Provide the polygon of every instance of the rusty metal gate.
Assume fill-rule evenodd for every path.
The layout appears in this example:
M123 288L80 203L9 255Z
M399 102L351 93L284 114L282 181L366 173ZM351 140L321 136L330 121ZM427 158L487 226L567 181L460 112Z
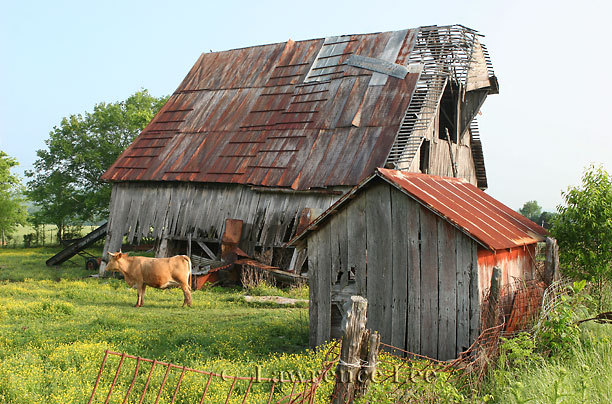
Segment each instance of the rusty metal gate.
M195 369L183 366L106 350L88 404L99 403L176 403L208 403L212 402L235 403L265 402L269 404L299 404L314 403L316 392L329 371L334 367L337 359L329 357L335 355L338 349L334 347L328 351L321 369L310 378L296 378L291 375L289 379L254 376L237 376ZM189 386L185 386L185 379L190 377Z

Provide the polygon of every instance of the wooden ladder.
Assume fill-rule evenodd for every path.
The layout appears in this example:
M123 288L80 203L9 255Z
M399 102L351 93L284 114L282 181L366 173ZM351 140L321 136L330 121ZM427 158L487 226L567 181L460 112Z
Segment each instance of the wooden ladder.
M441 98L448 80L452 79L464 84L467 78L467 73L472 56L472 52L476 38L479 34L474 31L459 25L441 27L435 26L420 27L413 47L407 60L408 64L423 64L423 69L408 107L400 125L395 141L386 160L386 164L398 169L408 170L421 146L426 134L435 118Z

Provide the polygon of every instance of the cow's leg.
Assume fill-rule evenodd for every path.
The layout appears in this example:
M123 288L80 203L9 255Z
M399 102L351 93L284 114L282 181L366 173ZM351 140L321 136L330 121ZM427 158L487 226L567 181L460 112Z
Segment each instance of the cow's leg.
M183 289L184 295L184 300L183 307L187 304L190 308L192 305L191 289L190 287L187 283L183 283L181 286L182 291Z
M145 289L146 289L146 285L143 284L143 285L137 287L137 294L138 294L136 306L134 307L140 307L143 305Z

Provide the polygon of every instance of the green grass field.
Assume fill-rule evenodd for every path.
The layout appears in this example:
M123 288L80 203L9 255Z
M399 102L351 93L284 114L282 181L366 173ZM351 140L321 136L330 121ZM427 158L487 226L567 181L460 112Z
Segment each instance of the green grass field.
M182 308L182 292L177 289L163 291L150 288L146 291L144 308L135 308L136 292L119 279L97 279L84 269L84 259L77 257L59 267L48 268L43 264L58 248L6 249L0 249L0 403L86 403L92 390L105 349L228 375L254 376L258 365L263 377L278 375L280 371L309 376L319 370L323 361L324 351L312 352L308 350L308 309L304 305L292 307L246 302L243 298L247 290L215 287L193 293L193 308ZM473 392L460 392L446 382L430 387L428 402L523 403L612 403L612 325L588 323L580 326L579 337L569 345L563 354L545 355L536 350L510 353L522 357L510 366L504 363L494 366L483 383ZM175 403L198 402L206 380L189 374L183 381ZM256 295L274 294L300 298L307 297L307 289L281 290L266 285L247 292ZM232 383L217 381L211 384L206 402L224 402ZM394 386L373 384L369 402L391 403ZM118 391L126 392L136 362L127 360L118 380ZM270 385L253 385L248 402L267 402ZM179 375L171 372L159 403L169 403ZM103 402L114 375L114 368L108 368L102 376L102 388L96 402ZM334 383L330 380L319 389L316 402L327 402ZM246 382L238 382L230 402L241 402L247 387ZM159 366L152 376L150 385L160 387L164 376L164 368ZM142 371L135 383L135 391L146 383L146 371ZM275 398L288 393L288 387L279 386ZM115 393L109 402L122 402L123 397ZM107 363L116 366L119 359L113 356ZM147 396L144 402L154 402L156 396ZM93 255L100 255L100 250L92 250ZM136 396L129 402L139 402Z
M510 369L494 369L483 389L493 398L492 402L513 404L528 403L549 403L553 404L564 403L598 403L603 404L612 403L612 325L589 323L581 326L580 338L568 347L564 354L545 357L532 353L519 363L515 363Z
M24 246L24 235L31 234L35 232L34 228L29 225L24 226L18 226L15 231L11 236L9 240L6 240L7 246L14 248ZM56 233L57 233L57 226L47 224L41 230L41 237L40 244L49 246L58 245ZM99 226L93 226L85 225L80 228L79 235L84 236ZM42 238L42 233L44 230L44 244Z
M193 292L193 308L182 308L182 292L177 289L163 291L150 288L146 291L144 307L135 309L136 293L121 280L90 278L78 257L58 268L47 268L43 262L56 251L55 249L0 249L0 375L0 403L84 403L88 401L105 349L206 370L224 371L233 375L254 375L256 365L261 365L264 373L279 370L319 370L321 357L306 350L308 339L308 310L303 307L263 307L243 301L244 290L217 288ZM185 380L179 402L192 402L202 382ZM218 386L218 394L227 394L228 386ZM304 295L304 291L282 292L287 295Z

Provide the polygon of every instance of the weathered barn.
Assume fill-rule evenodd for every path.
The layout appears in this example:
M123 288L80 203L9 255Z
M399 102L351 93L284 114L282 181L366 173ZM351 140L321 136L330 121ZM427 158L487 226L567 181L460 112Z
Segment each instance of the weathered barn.
M383 342L412 352L446 360L452 358L470 346L480 332L481 308L484 293L489 287L494 265L502 269L501 286L508 285L515 279L531 280L535 277L536 242L543 241L546 230L510 209L465 180L385 169L381 169L354 188L314 221L291 242L307 248L310 290L310 344L316 346L340 334L340 327L350 296L359 295L368 298L368 327L379 331Z
M472 29L457 25L441 27L433 26L382 33L339 36L303 41L296 41L202 54L181 84L150 123L101 178L113 184L108 231L104 252L118 250L125 235L132 242L148 236L159 240L158 256L185 250L187 241L216 253L227 217L243 221L240 248L249 254L272 252L272 265L299 270L306 259L285 246L310 212L323 211L378 167L391 167L408 171L460 177L482 188L486 188L486 174L474 118L488 94L497 93L497 82L480 35Z

